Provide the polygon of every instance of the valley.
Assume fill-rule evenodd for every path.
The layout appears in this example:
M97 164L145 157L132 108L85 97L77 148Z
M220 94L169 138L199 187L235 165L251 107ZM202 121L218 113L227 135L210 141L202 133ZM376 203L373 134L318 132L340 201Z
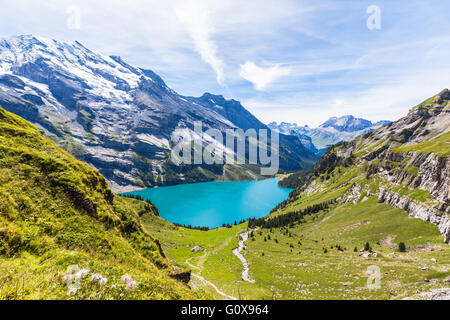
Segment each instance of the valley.
M335 207L307 218L303 223L287 228L262 229L255 232L246 243L246 248L243 253L249 264L249 275L256 283L242 281L242 262L230 252L237 246L239 232L246 230L245 225L227 229L213 230L205 232L182 229L163 229L159 226L163 246L173 263L188 267L216 285L224 293L242 299L402 299L417 296L417 291L424 292L447 287L450 274L450 249L442 241L438 230L429 223L408 217L405 211L377 203L376 199L370 199L358 205L349 204ZM373 276L370 270L373 265L380 269L380 288L368 289L367 282L372 283ZM194 245L204 246L207 254L189 252ZM404 242L407 246L407 252L398 252L398 242ZM147 220L145 224L150 230L156 231L154 224ZM363 250L367 241L372 248L373 254ZM231 234L233 239L228 245L224 239ZM214 294L213 289L203 286L208 293ZM222 299L225 297L215 294L216 298ZM388 239L395 239L391 244ZM185 265L188 258L189 265Z
M413 109L406 117L349 142L331 147L314 168L297 176L290 184L297 184L296 189L266 217L205 231L177 226L161 218L153 203L113 195L100 174L60 149L51 141L43 137L35 127L19 117L0 109L1 158L2 184L0 207L2 213L1 248L2 287L0 295L3 299L56 298L97 299L213 298L218 299L424 299L447 296L450 277L450 259L448 211L448 125L448 111L449 91L445 90ZM64 274L74 264L106 279L108 286L102 286L86 279L74 293L65 292ZM119 280L129 274L137 283L137 291L130 291ZM253 228L241 251L242 259L234 253L242 234ZM280 184L291 175L280 175Z

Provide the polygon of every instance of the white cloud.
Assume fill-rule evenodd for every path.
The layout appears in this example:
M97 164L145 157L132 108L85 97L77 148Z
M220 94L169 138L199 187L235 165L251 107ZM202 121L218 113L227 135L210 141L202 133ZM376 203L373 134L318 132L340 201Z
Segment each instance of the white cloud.
M194 43L195 49L200 55L203 61L210 65L214 72L215 70L217 82L222 85L225 79L224 71L225 65L223 61L217 56L217 46L212 39L212 36L214 32L214 26L211 20L209 8L206 2L200 1L190 0L175 8L176 14L180 21L186 25L188 32Z
M240 66L240 76L254 84L255 89L260 91L264 90L272 83L281 77L288 75L292 69L289 67L281 67L280 65L276 65L269 67L265 68L257 66L255 63L248 61L246 63Z

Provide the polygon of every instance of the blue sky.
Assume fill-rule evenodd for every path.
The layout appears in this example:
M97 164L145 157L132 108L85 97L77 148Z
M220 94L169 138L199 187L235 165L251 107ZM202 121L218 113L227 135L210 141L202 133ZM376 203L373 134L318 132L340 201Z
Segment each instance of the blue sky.
M133 65L152 69L163 77L168 85L181 94L198 96L207 91L238 100L264 122L284 121L317 126L331 116L351 114L375 121L383 119L394 120L404 115L410 107L450 86L450 2L438 0L407 1L393 0L386 1L346 0L333 1L269 0L240 0L217 1L209 0L129 1L107 0L94 1L58 0L39 1L25 0L0 0L0 36L31 34L62 40L78 40L90 48L108 55L119 55ZM380 9L380 29L369 29L366 24L374 12L366 13L370 5Z

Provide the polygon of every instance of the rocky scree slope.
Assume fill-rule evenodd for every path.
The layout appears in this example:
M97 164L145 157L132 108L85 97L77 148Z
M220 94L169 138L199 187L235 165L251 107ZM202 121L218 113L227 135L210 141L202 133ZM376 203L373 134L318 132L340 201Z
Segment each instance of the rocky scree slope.
M187 97L178 94L168 87L162 79L152 71L131 66L117 56L108 57L90 50L78 42L72 43L58 41L32 36L20 36L0 40L0 105L34 124L66 150L95 167L103 174L114 191L127 191L144 187L189 182L208 181L216 179L231 179L222 165L175 166L169 159L172 146L171 135L177 128L191 134L194 121L203 121L204 129L215 128L223 132L227 129L267 128L237 101L225 99L221 96L206 94L199 98ZM298 138L281 135L280 140L280 168L286 170L296 170L312 167L319 158L303 146ZM233 178L253 179L257 170L244 166L235 165ZM237 150L228 150L232 153Z
M408 211L410 216L431 222L437 226L444 237L445 243L450 243L450 96L450 91L446 89L412 109L407 116L386 126L366 134L359 138L330 148L317 164L307 182L295 191L293 197L298 197L303 191L308 194L322 193L339 198L341 202L355 202L364 201L371 196L377 196L379 201Z

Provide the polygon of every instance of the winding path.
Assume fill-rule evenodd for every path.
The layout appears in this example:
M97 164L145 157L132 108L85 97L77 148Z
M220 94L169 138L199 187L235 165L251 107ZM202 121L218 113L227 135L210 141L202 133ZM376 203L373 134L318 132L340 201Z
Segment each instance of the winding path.
M218 294L222 296L227 300L237 300L237 298L232 296L228 295L217 288L217 286L213 284L213 283L207 280L203 277L198 274L194 273L192 273L192 276L196 278L200 281L205 285L208 285L212 287Z

